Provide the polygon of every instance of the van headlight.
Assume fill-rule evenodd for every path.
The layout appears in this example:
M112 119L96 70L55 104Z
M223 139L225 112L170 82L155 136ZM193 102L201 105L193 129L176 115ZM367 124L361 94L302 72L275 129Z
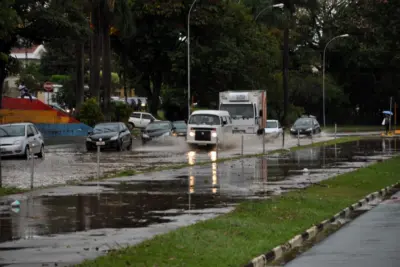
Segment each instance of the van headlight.
M217 132L216 131L212 131L211 134L212 137L215 138L217 137Z
M195 136L195 132L194 131L190 131L189 134L189 136L194 137Z

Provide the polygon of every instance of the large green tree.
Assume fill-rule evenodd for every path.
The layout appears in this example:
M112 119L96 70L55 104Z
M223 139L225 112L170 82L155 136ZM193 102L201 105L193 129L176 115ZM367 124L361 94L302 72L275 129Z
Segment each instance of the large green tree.
M191 59L192 77L191 88L197 102L202 105L217 103L218 99L218 92L224 90L232 90L265 89L265 83L271 80L270 74L276 67L279 56L278 44L275 38L264 28L258 28L254 23L250 11L241 4L233 3L229 1L199 1L192 10L191 19ZM135 36L121 40L116 40L114 47L121 53L125 53L127 58L132 63L128 73L138 81L135 86L136 92L146 94L149 100L151 112L156 113L159 106L159 99L162 88L175 88L174 93L182 96L179 105L183 107L186 103L187 89L186 77L187 73L186 59L187 55L187 24L186 24L189 7L192 1L186 1L182 3L174 1L154 1L150 3L135 2L133 6L137 26ZM135 48L127 51L126 47Z
M78 19L82 13L78 11L79 7L79 0L69 1L54 0L50 2L43 0L7 0L0 3L0 8L2 15L0 18L1 31L0 42L0 98L2 97L4 80L7 75L7 71L10 65L10 56L11 48L20 46L22 42L25 46L31 43L38 43L56 38L62 38L65 36L72 36L74 37L81 36L88 27L82 23L82 20ZM70 19L72 15L75 19Z

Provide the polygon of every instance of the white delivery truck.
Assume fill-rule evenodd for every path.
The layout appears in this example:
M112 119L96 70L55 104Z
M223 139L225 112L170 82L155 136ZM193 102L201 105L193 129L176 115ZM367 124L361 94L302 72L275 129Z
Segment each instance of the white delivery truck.
M253 91L225 91L219 93L219 109L222 110L228 111L233 121L233 133L241 133L262 134L263 129L266 127L267 113L267 106L266 91L258 90Z

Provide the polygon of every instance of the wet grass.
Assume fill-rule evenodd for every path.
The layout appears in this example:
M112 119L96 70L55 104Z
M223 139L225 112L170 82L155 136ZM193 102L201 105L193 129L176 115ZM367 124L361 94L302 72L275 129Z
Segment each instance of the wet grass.
M399 182L398 168L400 161L400 156L389 160L371 165L367 167L326 180L317 185L311 186L303 190L293 191L279 197L261 201L247 201L241 204L232 212L213 219L202 222L161 235L137 245L116 251L95 260L87 261L77 266L83 267L102 266L237 266L245 264L253 258L287 241L294 236L301 233L313 225L317 224L364 197L368 194L395 183Z
M173 170L185 168L191 166L201 166L210 164L215 162L219 163L246 158L260 157L262 156L283 153L287 153L285 152L315 147L326 146L351 142L357 141L363 139L367 139L367 137L350 136L352 137L346 137L334 139L328 141L316 142L312 144L294 147L287 149L280 149L269 151L265 154L249 154L241 156L230 157L219 159L215 161L211 161L197 162L195 164L191 165L187 163L179 164L174 164L166 166L157 166L145 168L140 171L129 169L124 170L116 173L110 173L102 178L101 179L115 178L120 177L131 176L144 173L162 171L169 170ZM90 179L92 180L96 178Z
M0 197L2 196L16 194L26 192L27 190L19 188L13 187L1 187L0 190Z

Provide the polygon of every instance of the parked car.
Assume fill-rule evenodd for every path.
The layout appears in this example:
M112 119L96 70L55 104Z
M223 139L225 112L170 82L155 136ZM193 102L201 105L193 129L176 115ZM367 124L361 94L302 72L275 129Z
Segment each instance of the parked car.
M175 128L170 121L155 121L150 123L149 123L146 128L142 131L142 144L144 144L149 141L153 139L163 137L170 136L174 135Z
M44 149L44 139L42 135L35 125L31 123L14 123L10 124L6 124L0 125L0 156L22 156L28 159L30 154L29 150L32 149L34 154L35 154L40 158L44 158L45 154Z
M125 124L121 122L111 122L107 123L101 123L94 126L93 130L88 135L86 141L86 147L88 151L96 150L97 148L96 142L100 141L104 141L104 145L101 146L102 150L104 148L117 149L115 150L120 151L125 148L130 150L132 146L132 138L131 134L129 130Z
M267 120L266 123L266 128L264 129L266 134L269 135L276 136L276 137L280 136L283 132L283 130L279 121L277 120Z
M143 112L133 112L130 117L129 120L129 126L132 128L140 128L144 129L150 122L154 121L158 121L152 114Z
M186 137L187 131L187 125L185 121L175 121L173 122L172 122L174 129L175 127L174 136L182 136Z
M321 130L320 125L316 119L316 117L311 115L304 115L297 119L293 125L290 130L290 134L293 135L298 135L296 134L305 135L317 134L321 132Z

